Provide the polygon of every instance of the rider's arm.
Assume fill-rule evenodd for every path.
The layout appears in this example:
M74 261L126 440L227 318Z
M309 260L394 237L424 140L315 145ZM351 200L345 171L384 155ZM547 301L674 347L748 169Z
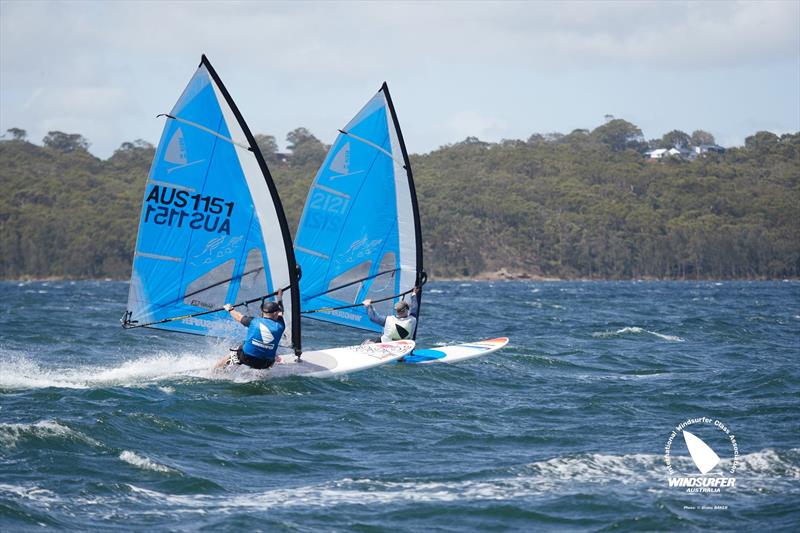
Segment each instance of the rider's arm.
M243 314L239 312L234 309L233 309L229 311L229 313L233 319L240 323L242 323L244 316Z
M236 310L227 303L224 307L229 313L234 320L242 324L247 327L249 324L250 320L245 320L251 317L246 317L241 313Z
M370 299L367 299L362 302L366 308L368 317L372 322L377 324L381 326L385 326L386 317L378 313L374 308L372 304Z
M285 326L285 323L283 315L284 307L282 299L283 290L278 288L276 295L276 301L280 309L280 313L276 321L277 322Z
M415 287L412 292L409 298L409 315L416 317L418 309L418 299L419 287Z

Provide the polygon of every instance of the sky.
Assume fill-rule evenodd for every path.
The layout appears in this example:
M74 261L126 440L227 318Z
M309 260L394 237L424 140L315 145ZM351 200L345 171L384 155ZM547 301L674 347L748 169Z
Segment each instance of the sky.
M206 53L254 133L272 134L284 147L286 133L302 125L327 144L386 80L390 89L409 152L422 154L473 135L491 143L504 139L527 139L532 133L569 132L578 128L595 129L610 115L637 124L649 140L673 130L711 132L722 146L742 145L746 137L764 129L778 134L800 132L800 1L594 2L367 2L63 1L59 2L0 0L0 134L13 127L25 129L36 144L51 130L82 134L91 143L90 152L105 159L124 142L140 139L156 144L164 123L155 116L170 110Z

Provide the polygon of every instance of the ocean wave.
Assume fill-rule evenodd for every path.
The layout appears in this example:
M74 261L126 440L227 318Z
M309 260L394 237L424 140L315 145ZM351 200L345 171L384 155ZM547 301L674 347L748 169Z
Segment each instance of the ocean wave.
M15 390L23 389L56 388L82 389L115 386L137 386L148 385L165 380L186 377L210 378L211 373L210 369L216 357L191 354L159 354L126 361L117 366L107 366L91 365L72 368L44 368L24 355L16 354L0 354L0 389Z
M148 458L138 455L131 451L125 450L119 454L119 459L127 463L145 470L149 470L157 472L168 473L179 473L177 470L155 462Z
M6 447L10 449L15 448L20 441L31 439L63 439L75 441L81 441L96 446L102 446L102 444L94 439L80 432L63 425L53 420L44 420L32 424L16 423L0 423L0 442Z
M433 481L385 481L367 478L359 479L346 478L326 483L231 496L199 495L172 495L128 484L132 493L146 499L199 510L258 509L295 506L322 507L347 504L362 505L379 505L393 503L426 503L486 500L509 500L556 494L570 494L587 492L587 486L600 485L605 486L614 485L617 491L628 489L632 491L671 492L678 496L684 493L679 489L669 488L662 455L648 454L610 455L606 454L583 454L545 460L506 469L502 476L481 480ZM795 449L784 452L767 449L740 457L740 466L735 475L737 479L737 494L761 494L768 492L800 493L796 481L800 475L800 450ZM681 472L691 472L694 466L688 456L673 457L673 465ZM722 460L718 472L726 471L730 466L731 460Z
M668 341L675 342L685 342L685 339L677 336L669 335L647 330L636 326L626 327L612 332L598 332L592 333L592 337L598 337L603 338L619 336L630 334L649 334Z
M16 497L47 505L57 502L61 500L56 494L46 489L41 488L37 486L27 487L2 483L0 483L0 493L4 493L16 496Z
M475 474L485 479L431 480L384 480L372 478L345 478L321 483L261 491L214 494L172 494L127 483L125 492L74 499L69 502L50 491L36 486L27 487L0 483L0 492L46 505L91 505L90 514L104 516L107 508L114 508L115 517L131 501L158 506L157 514L192 513L201 514L288 508L327 508L340 505L430 504L435 503L482 501L511 501L543 496L593 494L598 490L613 491L617 494L649 492L680 498L685 495L685 489L669 488L662 454L579 454L549 459ZM800 449L779 451L767 449L741 456L739 469L736 473L736 496L755 495L762 496L766 493L800 494ZM120 453L120 459L139 468L160 472L178 472L127 450ZM679 472L690 472L695 468L688 456L674 456L673 464ZM730 460L722 460L716 475L729 469Z

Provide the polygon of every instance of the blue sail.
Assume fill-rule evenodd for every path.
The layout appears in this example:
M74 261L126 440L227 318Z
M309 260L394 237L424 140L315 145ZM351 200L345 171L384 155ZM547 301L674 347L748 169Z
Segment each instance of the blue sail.
M386 83L340 132L316 176L306 201L295 241L295 253L303 274L301 298L302 311L311 318L378 332L382 327L369 321L365 309L360 306L349 307L367 298L381 302L375 305L384 314L390 311L393 304L420 282L422 274L422 252L418 208L410 164Z
M224 304L246 302L289 287L284 296L285 318L291 343L299 352L300 341L297 275L288 227L272 178L248 128L230 96L204 55L201 64L167 118L145 187L128 302L127 326L146 326L192 334L226 336L237 327L228 313L219 310ZM254 302L250 312L258 313L258 303Z

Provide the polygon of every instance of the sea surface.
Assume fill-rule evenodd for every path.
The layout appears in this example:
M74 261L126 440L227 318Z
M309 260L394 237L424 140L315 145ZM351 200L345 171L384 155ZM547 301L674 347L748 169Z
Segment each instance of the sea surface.
M660 530L800 531L800 282L431 282L425 287L418 341L422 348L508 335L509 347L488 356L456 365L390 365L338 379L291 378L264 380L257 372L218 376L208 370L232 342L147 330L122 331L119 322L128 296L126 282L0 282L0 531L71 530L275 531ZM365 334L308 320L303 327L306 348L359 344ZM688 421L685 429L703 440L721 459L714 469L702 477L690 456L678 426ZM669 487L668 477L735 478L734 485L715 492L688 492L686 487Z

